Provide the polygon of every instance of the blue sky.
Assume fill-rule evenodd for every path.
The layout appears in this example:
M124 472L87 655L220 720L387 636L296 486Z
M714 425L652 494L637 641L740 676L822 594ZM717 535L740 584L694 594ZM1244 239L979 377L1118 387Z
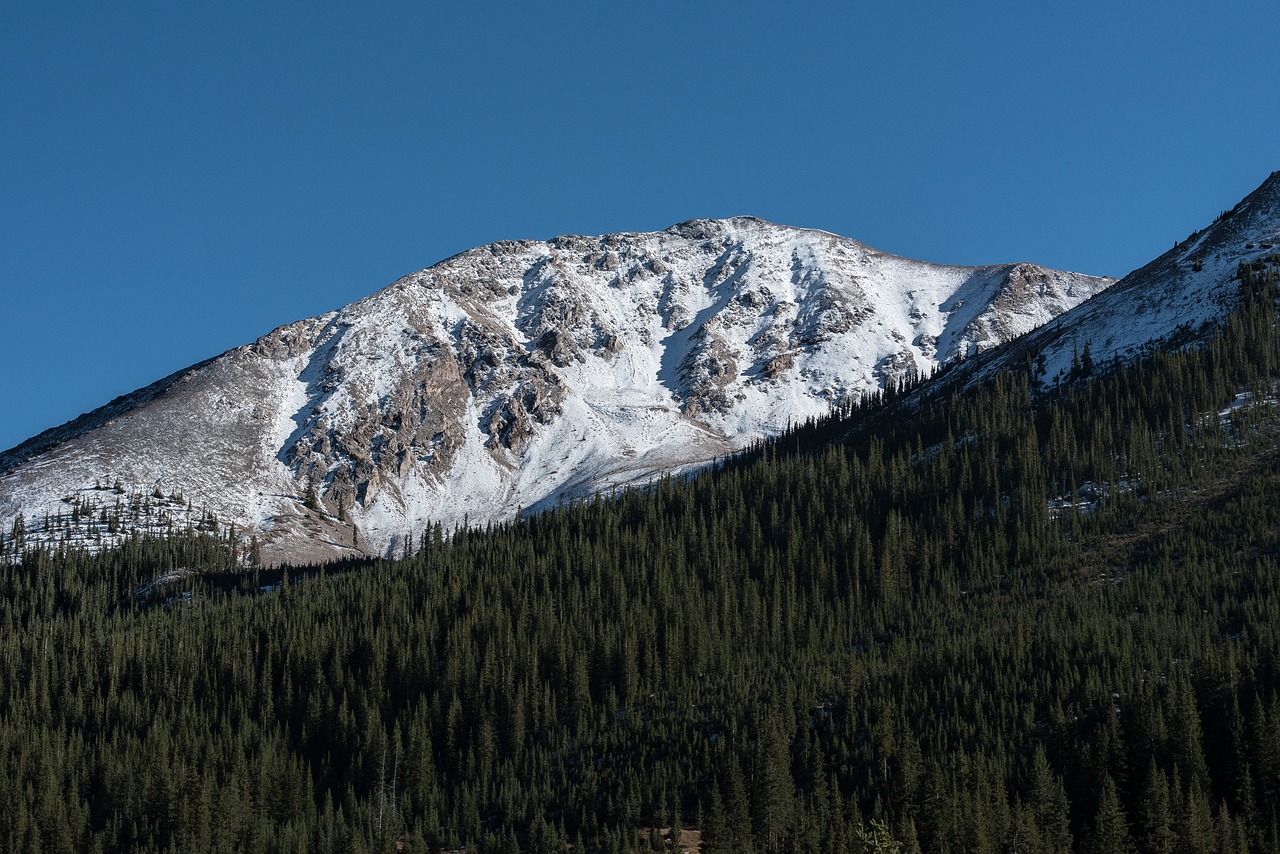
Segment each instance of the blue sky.
M1246 194L1280 165L1279 4L1274 2L876 3L365 3L18 2L0 5L0 449L152 381L294 320L338 307L461 250L498 239L657 229L693 217L744 214L837 232L902 255L950 264L1029 261L1097 274L1121 274L1155 256Z

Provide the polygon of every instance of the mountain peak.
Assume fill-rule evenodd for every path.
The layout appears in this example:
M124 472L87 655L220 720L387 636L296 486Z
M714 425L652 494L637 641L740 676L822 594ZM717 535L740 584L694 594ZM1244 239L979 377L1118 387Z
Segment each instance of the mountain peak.
M1018 265L959 267L911 261L826 232L775 225L754 217L688 220L661 231L496 242L455 255L335 312L294 323L51 433L22 454L0 458L0 519L56 512L70 503L104 500L104 483L138 496L183 496L182 510L156 498L163 519L136 526L188 524L205 513L257 535L267 559L313 559L359 551L394 550L427 524L481 523L699 466L869 392L1025 333L1111 284L1111 280ZM92 543L111 539L96 528L83 534Z

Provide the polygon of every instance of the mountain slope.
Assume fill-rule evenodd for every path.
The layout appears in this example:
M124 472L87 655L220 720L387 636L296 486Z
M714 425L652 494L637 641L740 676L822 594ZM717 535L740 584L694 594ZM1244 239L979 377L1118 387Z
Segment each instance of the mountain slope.
M1156 259L1122 278L1112 287L1006 348L989 352L975 363L985 371L1021 365L1029 354L1034 358L1044 357L1040 382L1050 384L1069 375L1073 362L1087 347L1095 365L1118 357L1127 360L1160 346L1178 346L1200 337L1236 305L1239 297L1239 271L1242 265L1260 265L1267 260L1280 261L1280 171L1276 171L1246 197L1204 229L1193 234Z
M1280 380L1274 287L1261 287L1209 346L1109 371L1062 394L1031 396L1026 371L1006 373L965 393L938 395L908 417L892 417L897 399L860 409L849 442L807 443L809 429L736 459L712 476L680 479L439 542L400 562L350 562L332 569L229 571L224 542L210 537L150 538L100 556L29 551L0 575L0 749L0 849L27 852L71 839L79 849L162 851L235 847L243 839L308 850L515 850L607 853L636 848L637 828L676 827L692 815L706 851L845 851L859 835L927 853L995 850L992 840L1047 840L1056 852L1121 850L1280 851L1280 475L1278 405L1247 396Z
M1030 264L957 268L910 261L828 233L780 226L745 218L688 221L661 232L496 243L457 255L338 311L292 324L45 433L0 456L0 519L69 512L95 520L73 536L117 537L131 529L191 525L210 514L260 536L266 559L309 559L361 549L398 550L405 535L430 523L479 523L704 463L869 390L1011 340L1105 289L1112 280L1047 270Z

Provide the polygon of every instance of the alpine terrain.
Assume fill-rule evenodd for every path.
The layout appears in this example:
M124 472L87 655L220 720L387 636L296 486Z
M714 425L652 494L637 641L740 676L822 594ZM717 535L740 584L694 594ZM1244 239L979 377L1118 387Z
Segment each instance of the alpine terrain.
M5 454L3 500L29 507L0 542L0 851L273 851L522 854L676 854L1122 852L1276 853L1280 839L1280 174L1167 254L1026 335L995 345L1107 283L1028 267L949 269L892 258L843 239L741 219L690 223L656 234L494 245L458 256L337 313L284 328ZM398 537L431 519L489 519L684 466L782 430L708 469L483 527L418 529L411 552ZM312 528L342 558L316 567L246 563L242 536L268 562L292 557ZM174 536L131 536L114 549L98 545L170 521ZM347 536L359 530L361 548L396 551L391 557L353 557ZM930 379L896 382L941 364Z
M985 374L1020 364L1030 353L1036 361L1036 376L1042 386L1064 379L1086 358L1095 365L1118 359L1128 361L1160 349L1174 349L1205 337L1239 304L1239 283L1247 268L1259 274L1269 266L1280 262L1280 171L1276 171L1255 190L1205 228L1195 232L1156 259L1124 277L1104 294L1062 315L1016 343L973 362Z
M882 253L849 238L741 217L684 222L661 232L498 242L450 258L337 311L284 326L258 340L159 381L0 455L0 518L8 525L22 513L25 535L32 541L108 544L133 531L234 524L246 546L252 538L265 562L315 559L358 552L397 553L425 525L480 524L705 464L840 404L1024 335L1110 286L1113 280L1019 264L977 267L937 266ZM1178 271L1205 255L1204 280L1228 275L1227 259L1201 240L1166 262Z

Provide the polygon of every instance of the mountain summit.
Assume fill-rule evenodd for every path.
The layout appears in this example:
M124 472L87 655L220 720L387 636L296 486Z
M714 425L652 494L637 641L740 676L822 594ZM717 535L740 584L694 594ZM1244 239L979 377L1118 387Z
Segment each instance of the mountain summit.
M1023 335L1113 284L1111 280L1021 264L975 267L933 265L882 253L849 238L739 217L685 222L659 232L499 242L461 253L337 311L282 327L256 341L169 377L0 454L0 520L26 514L28 537L46 514L90 519L61 536L104 544L140 528L229 523L261 544L263 560L305 560L363 551L394 552L427 524L481 523L701 465L844 401Z

